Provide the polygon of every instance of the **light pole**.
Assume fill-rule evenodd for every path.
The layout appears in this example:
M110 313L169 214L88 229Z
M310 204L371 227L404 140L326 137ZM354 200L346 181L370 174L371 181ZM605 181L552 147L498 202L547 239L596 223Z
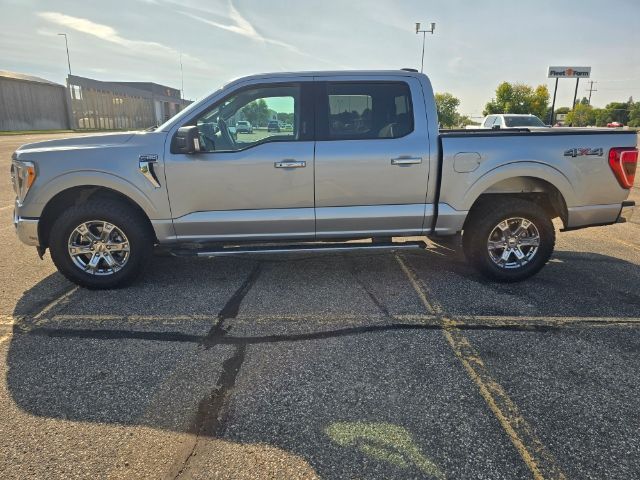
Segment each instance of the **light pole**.
M70 59L69 54L68 44L67 35L64 33L59 33L56 35L63 36L64 36L68 63L69 75L71 75Z
M435 23L433 22L430 23L430 30L420 30L421 24L422 23L416 22L416 34L423 33L422 53L421 68L421 73L423 72L424 60L424 53L425 45L426 33L430 33L433 34L435 29Z

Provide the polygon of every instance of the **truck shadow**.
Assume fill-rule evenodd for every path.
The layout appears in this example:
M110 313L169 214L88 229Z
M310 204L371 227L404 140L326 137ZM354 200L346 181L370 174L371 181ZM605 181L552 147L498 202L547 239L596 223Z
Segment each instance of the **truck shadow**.
M50 275L25 293L13 312L16 319L7 358L7 388L14 402L23 410L34 416L74 421L146 426L220 439L225 432L225 418L234 412L228 407L247 356L260 355L261 349L281 343L319 342L364 334L375 336L412 330L439 334L439 323L405 320L425 313L393 254L319 256L203 260L159 258L143 279L129 289L104 292L76 290L44 316L35 315L64 284L58 274ZM605 322L638 317L640 270L636 264L603 255L560 251L538 276L519 284L494 284L474 274L456 250L436 249L422 253L400 254L429 288L429 294L453 317L476 316L473 329L483 328L482 316L508 316L517 323L518 318L561 316ZM252 443L272 444L303 457L316 469L319 443L335 456L343 459L342 447L324 433L330 426L318 411L324 411L321 402L310 402L303 432L312 440L293 447L284 439L266 431L253 432ZM402 401L399 397L397 419L393 411L385 421L403 423ZM380 422L379 418L364 412L348 421ZM382 371L379 377L411 375L416 372ZM277 377L279 373L262 364L260 374ZM366 358L353 357L350 362L368 362ZM425 465L431 465L431 460L415 455ZM393 361L378 368L393 370ZM334 391L338 402L344 392Z

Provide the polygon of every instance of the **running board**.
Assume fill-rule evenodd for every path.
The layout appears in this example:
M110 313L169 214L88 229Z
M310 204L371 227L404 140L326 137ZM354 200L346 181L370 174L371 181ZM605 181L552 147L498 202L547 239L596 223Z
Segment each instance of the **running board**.
M213 250L174 250L170 253L175 256L187 256L210 257L241 255L296 253L309 253L372 250L426 249L427 245L422 241L408 241L397 243L388 242L362 243L330 243L324 244L320 243L306 244L280 245L254 246L242 246L222 248Z

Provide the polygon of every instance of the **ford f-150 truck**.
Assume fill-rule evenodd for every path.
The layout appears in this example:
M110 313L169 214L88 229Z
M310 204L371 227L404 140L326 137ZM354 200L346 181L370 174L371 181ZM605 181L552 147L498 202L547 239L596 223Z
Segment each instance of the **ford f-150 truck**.
M432 87L427 76L413 71L397 70L261 74L235 80L203 100L188 107L161 126L146 131L87 136L23 145L13 155L12 173L16 194L14 221L20 240L36 247L41 258L48 247L56 267L71 281L89 288L113 288L133 281L159 244L176 255L216 256L276 252L419 247L420 243L397 237L462 235L463 250L471 264L488 277L501 281L520 281L538 272L551 257L555 240L554 218L560 218L564 230L623 222L632 212L634 203L626 201L634 179L638 153L635 132L585 129L439 131ZM233 136L229 126L243 109L252 109L255 101L266 102L271 113L292 118L292 130L257 131L251 136Z

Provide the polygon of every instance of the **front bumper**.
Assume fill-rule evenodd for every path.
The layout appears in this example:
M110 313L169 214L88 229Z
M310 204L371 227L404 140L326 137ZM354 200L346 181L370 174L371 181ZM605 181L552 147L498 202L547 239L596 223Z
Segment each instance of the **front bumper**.
M633 215L635 210L635 201L623 201L620 212L616 221L616 223L623 223L631 221Z
M38 225L39 219L25 218L19 217L14 209L14 226L15 226L17 235L20 241L29 246L40 246L38 234Z

